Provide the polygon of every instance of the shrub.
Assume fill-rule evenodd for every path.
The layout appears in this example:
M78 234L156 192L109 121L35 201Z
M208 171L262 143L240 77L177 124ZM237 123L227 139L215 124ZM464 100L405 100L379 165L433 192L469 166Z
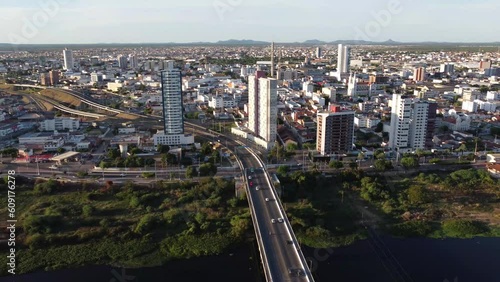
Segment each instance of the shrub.
M469 220L459 219L455 219L453 220L448 220L443 222L442 225L443 230L446 235L452 237L461 237L459 238L468 237L473 237L474 235L478 235L487 231L487 229L483 223L481 222Z

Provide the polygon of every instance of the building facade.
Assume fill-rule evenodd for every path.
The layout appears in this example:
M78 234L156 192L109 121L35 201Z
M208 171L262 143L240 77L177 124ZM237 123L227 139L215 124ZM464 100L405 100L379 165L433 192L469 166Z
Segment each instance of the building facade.
M332 111L318 113L317 118L317 152L324 156L342 154L351 151L354 139L354 123L355 111L341 111L340 107L332 106Z
M71 50L65 49L64 51L63 49L64 65L64 69L67 70L72 70L74 67L74 63L73 54Z

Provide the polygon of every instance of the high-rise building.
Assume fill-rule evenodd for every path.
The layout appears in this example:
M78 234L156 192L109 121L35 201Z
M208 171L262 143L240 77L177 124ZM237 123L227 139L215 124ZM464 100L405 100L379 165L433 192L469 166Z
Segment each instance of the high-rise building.
M440 72L443 73L450 74L454 73L454 64L450 63L444 63L440 65Z
M123 55L119 55L117 59L119 67L119 68L123 69L127 69L128 63L127 57Z
M271 49L271 64L270 77L274 78L275 72L275 68L274 53L275 53L274 48L274 42L272 42Z
M346 153L352 150L354 139L354 125L355 111L342 111L338 105L330 105L330 111L326 112L321 112L317 114L317 151L322 155L326 156Z
M321 47L317 47L316 50L316 56L318 59L322 57L322 52Z
M91 82L94 83L103 82L103 74L94 72L92 73L91 74Z
M59 84L59 71L53 70L52 69L49 73L50 80L50 84L52 85L56 85Z
M391 109L391 124L389 136L389 148L404 152L411 151L418 149L424 149L432 144L432 135L435 128L436 120L436 114L437 104L424 101L420 101L405 97L400 94L393 94Z
M129 57L129 64L131 69L138 69L138 61L137 56L136 56L132 54L130 54Z
M259 112L260 108L259 101L259 79L267 77L264 71L256 71L254 76L253 74L248 77L248 96L249 100L248 107L248 117L249 123L248 127L252 132L257 133L259 126Z
M166 135L173 134L184 134L183 118L182 87L181 70L171 68L161 71L161 88L163 107L164 132Z
M425 81L425 68L421 67L417 68L416 68L414 72L414 81Z
M163 120L164 128L163 132L159 132L153 136L154 144L155 146L159 144L167 145L171 146L193 144L194 142L194 135L184 134L183 106L182 93L182 79L180 70L176 69L172 67L161 71L161 88L163 112Z
M49 74L45 72L40 74L40 84L43 86L48 86L50 85L50 81Z
M63 49L64 65L64 69L67 70L71 70L75 67L74 66L73 54L71 50L65 49L64 51Z
M277 118L278 114L277 105L278 100L277 89L277 80L273 78L259 78L259 115L258 119L259 123L258 131L257 135L267 142L268 144L272 144L276 141L277 129Z
M337 68L337 72L342 73L346 73L349 71L350 59L350 47L348 46L344 46L340 43L338 46L338 53Z
M483 71L487 69L490 69L492 65L492 62L489 60L481 60L480 65L479 67L481 71Z

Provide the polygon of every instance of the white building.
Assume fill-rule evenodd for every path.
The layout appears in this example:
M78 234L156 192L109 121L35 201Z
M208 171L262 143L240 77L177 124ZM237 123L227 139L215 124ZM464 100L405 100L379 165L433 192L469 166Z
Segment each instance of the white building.
M260 78L259 81L259 112L258 122L259 126L257 134L260 137L270 144L274 144L276 140L277 130L277 106L278 102L277 91L277 79Z
M63 49L64 65L64 69L67 70L72 70L74 67L74 63L73 54L71 50L65 49L64 51Z
M415 101L409 98L403 98L403 96L399 94L393 94L391 115L391 125L389 135L389 142L388 146L392 149L396 149L399 151L413 151L417 149L424 149L426 146L426 141L429 134L429 129L433 130L435 119L436 105L423 101ZM432 115L433 116L432 120L428 117Z
M488 91L487 94L487 100L490 101L499 101L500 99L500 92L498 91Z
M441 73L452 74L454 73L454 64L452 63L444 63L440 65L440 71Z
M80 128L80 123L79 119L66 117L57 117L54 119L45 120L41 122L40 123L40 131L47 131L64 130L68 130L72 131L77 130Z
M371 128L377 126L380 122L381 120L376 118L372 118L361 115L356 115L354 119L354 124L359 128Z
M462 110L472 113L476 113L479 108L479 103L477 103L478 100L474 101L463 101L462 106Z
M337 68L337 72L340 73L346 73L349 71L350 59L350 47L348 46L344 46L340 43L338 46L338 53Z
M455 131L466 131L470 129L472 119L471 118L471 117L463 113L457 113L455 110L451 109L453 110L449 110L448 115L447 117L443 118L441 125L446 125L450 130Z
M226 97L219 95L215 95L217 96L212 96L208 103L209 107L216 109L231 108L236 106L237 105L235 100L231 97Z
M91 82L93 83L102 82L103 80L103 74L94 72L92 73L91 74Z
M124 69L126 69L128 65L128 61L126 56L122 55L119 55L117 58L118 63L119 67L119 68Z
M139 68L139 65L137 56L136 56L132 54L130 54L128 59L129 61L129 65L131 69L135 69L134 70Z

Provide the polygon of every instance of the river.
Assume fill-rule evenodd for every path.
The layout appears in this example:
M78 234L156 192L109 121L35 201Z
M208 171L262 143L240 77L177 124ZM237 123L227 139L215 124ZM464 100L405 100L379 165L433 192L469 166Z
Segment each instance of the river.
M393 281L438 282L500 282L500 238L479 238L466 240L452 239L439 240L422 238L408 239L397 239L389 237L359 241L352 245L327 251L304 248L306 257L312 262L315 273L316 282L389 282ZM167 266L126 270L104 266L93 266L50 272L38 272L14 277L1 277L0 281L33 282L98 282L187 281L250 282L259 281L260 277L254 262L249 259L254 249L249 245L234 250L231 254L170 262Z

